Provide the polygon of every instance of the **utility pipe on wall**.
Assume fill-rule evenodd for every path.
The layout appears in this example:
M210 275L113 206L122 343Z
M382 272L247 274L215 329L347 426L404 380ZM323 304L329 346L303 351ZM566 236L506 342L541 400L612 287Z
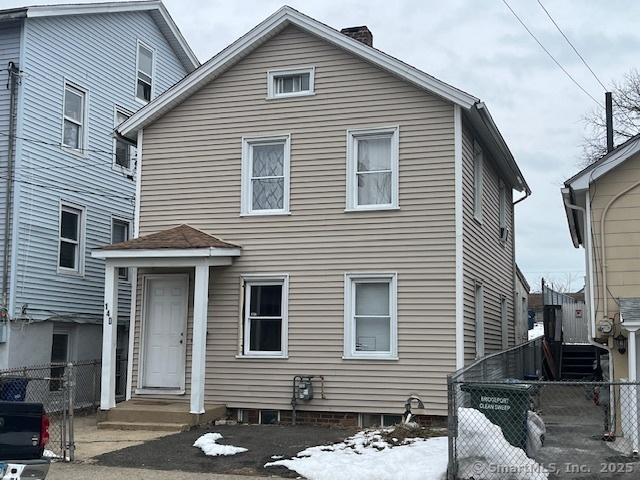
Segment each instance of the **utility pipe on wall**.
M9 129L8 134L7 159L6 194L4 209L5 221L4 228L3 251L2 292L2 308L8 308L8 295L9 259L10 247L9 238L11 227L11 214L13 198L14 172L13 173L15 141L15 129L16 113L17 91L19 75L19 70L14 62L9 62L7 67L8 75L7 87L10 91ZM7 312L7 318L13 312Z

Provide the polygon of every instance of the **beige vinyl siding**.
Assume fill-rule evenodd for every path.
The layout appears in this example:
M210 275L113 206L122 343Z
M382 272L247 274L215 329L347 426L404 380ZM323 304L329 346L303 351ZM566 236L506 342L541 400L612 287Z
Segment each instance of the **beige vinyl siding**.
M640 187L636 187L616 200L609 209L605 221L607 280L607 289L611 292L607 296L609 318L614 319L620 311L615 298L640 297ZM640 155L636 155L597 180L590 188L593 241L594 285L594 301L596 322L604 316L602 285L601 220L606 205L618 194L635 183L640 182Z
M513 258L514 239L513 218L513 206L508 185L507 196L506 223L510 233L507 243L500 242L499 231L499 176L487 149L483 148L484 159L483 164L482 222L478 222L474 217L473 199L474 189L473 133L463 120L463 197L464 222L463 231L464 273L464 300L465 364L475 360L475 282L481 282L484 287L484 319L485 355L502 350L502 331L500 295L504 296L507 302L508 340L510 346L514 344L515 338L513 303L514 305L515 274Z
M144 131L141 209L141 235L185 223L242 246L242 255L229 267L211 269L205 402L219 402L235 408L290 408L292 377L299 374L325 375L326 401L318 397L302 408L320 410L400 413L407 395L414 392L423 398L429 414L446 415L446 374L455 369L455 259L453 106L412 86L302 31L288 27ZM346 272L396 272L398 276L398 360L343 360L344 273ZM399 125L399 211L346 212L346 129ZM236 358L241 335L241 277L243 273L289 273L289 358L277 360ZM291 215L240 217L241 136L275 134L291 134ZM267 69L315 65L315 96L267 101Z

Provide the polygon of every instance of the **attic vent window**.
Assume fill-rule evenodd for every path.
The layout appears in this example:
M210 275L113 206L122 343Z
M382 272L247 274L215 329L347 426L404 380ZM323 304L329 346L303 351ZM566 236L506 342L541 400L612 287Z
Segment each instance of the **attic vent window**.
M268 72L268 94L267 98L277 98L297 96L314 95L314 67L306 67L304 68L282 70L273 70Z

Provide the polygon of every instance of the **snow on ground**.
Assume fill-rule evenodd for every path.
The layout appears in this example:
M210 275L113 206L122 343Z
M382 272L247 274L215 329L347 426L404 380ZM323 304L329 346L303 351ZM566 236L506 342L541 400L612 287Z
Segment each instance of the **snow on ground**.
M535 323L533 328L528 331L528 340L532 340L536 338L540 337L544 335L544 326L542 322L538 322L536 323Z
M201 449L205 455L212 456L224 456L233 455L247 451L247 449L245 448L228 445L222 445L215 443L224 437L218 433L206 433L197 439L193 445L193 446Z
M549 471L528 457L522 449L513 446L506 440L500 427L494 424L481 412L475 409L460 407L458 411L458 437L456 442L458 463L458 478L464 479L479 478L486 480L501 480L507 478L511 480L547 480Z
M447 437L423 438L408 438L400 445L391 446L383 438L380 431L365 431L358 433L342 442L331 445L310 447L298 453L296 457L267 463L265 467L280 465L294 471L310 480L339 480L347 478L351 480L393 480L397 479L410 480L443 480L446 475L448 456Z

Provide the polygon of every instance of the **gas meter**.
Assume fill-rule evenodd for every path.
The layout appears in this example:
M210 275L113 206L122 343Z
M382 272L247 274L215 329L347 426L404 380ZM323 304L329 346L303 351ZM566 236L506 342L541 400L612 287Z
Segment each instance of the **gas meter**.
M313 399L313 388L312 379L309 377L301 377L298 381L296 389L297 393L297 398L300 400L308 401Z

